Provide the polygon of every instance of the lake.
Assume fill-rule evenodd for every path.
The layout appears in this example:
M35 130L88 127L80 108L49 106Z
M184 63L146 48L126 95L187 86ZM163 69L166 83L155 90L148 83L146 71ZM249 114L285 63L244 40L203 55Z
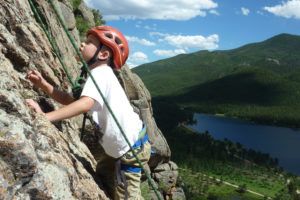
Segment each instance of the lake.
M273 157L278 158L279 162L279 166L283 167L285 171L291 172L295 174L300 175L300 130L291 128L271 126L265 125L261 125L246 121L242 120L218 116L205 114L194 114L194 119L197 120L197 123L193 125L189 125L189 127L198 132L203 132L207 131L216 139L222 140L226 138L232 141L241 143L244 147L249 148L269 154Z

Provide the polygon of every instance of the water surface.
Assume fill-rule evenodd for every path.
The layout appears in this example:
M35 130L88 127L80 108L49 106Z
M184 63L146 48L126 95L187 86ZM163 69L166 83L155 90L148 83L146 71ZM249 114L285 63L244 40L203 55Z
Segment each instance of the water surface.
M283 167L286 171L291 172L295 174L300 175L300 130L290 128L282 127L269 126L265 125L260 125L246 121L224 117L217 116L204 114L194 114L194 118L198 122L194 125L189 125L189 127L199 132L207 131L216 139L222 140L226 138L232 141L241 143L244 147L249 148L266 153L270 154L270 156L278 158L279 162L279 166Z

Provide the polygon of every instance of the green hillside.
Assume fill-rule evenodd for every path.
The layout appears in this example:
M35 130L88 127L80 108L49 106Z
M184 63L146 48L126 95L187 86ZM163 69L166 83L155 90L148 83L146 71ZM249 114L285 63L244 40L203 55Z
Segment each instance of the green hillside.
M133 70L142 78L155 100L174 102L195 111L213 113L223 113L228 115L241 117L267 123L274 123L297 126L300 116L296 111L300 109L300 65L300 36L282 34L262 42L246 45L236 49L224 51L213 51L215 52L201 51L190 54L183 54L170 58L147 64L141 65Z
M154 116L158 125L163 132L171 149L172 155L172 160L178 164L183 188L187 199L191 200L212 199L232 200L233 199L248 200L269 199L268 196L275 200L298 200L299 196L296 191L300 183L300 177L284 172L278 165L278 160L265 153L246 148L239 143L232 142L227 139L221 140L216 140L207 131L201 134L195 132L183 124L179 123L183 121L192 122L192 114L169 102L157 101L153 104ZM257 193L255 194L251 193L241 188L246 188ZM233 188L232 184L239 186L240 189ZM292 185L287 184L287 180L292 180ZM231 186L225 183L229 182Z

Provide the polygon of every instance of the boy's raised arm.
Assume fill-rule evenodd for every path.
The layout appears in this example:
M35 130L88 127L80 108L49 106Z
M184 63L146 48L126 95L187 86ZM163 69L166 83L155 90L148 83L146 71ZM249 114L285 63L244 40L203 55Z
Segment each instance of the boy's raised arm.
M92 98L88 97L81 97L80 99L75 101L72 103L57 110L50 112L46 113L46 116L48 120L52 122L54 121L58 121L76 116L80 114L88 112L93 106L94 105L94 101Z
M88 112L93 106L95 101L92 98L84 96L70 104L63 107L57 110L51 112L45 113L47 119L52 122L57 121L58 121L76 116L80 114ZM29 106L30 107L34 109L37 113L43 113L43 112L39 105L35 101L31 99L27 99L26 102Z
M71 103L75 100L71 95L66 92L65 92L58 90L51 85L51 84L47 82L39 72L35 70L32 70L27 73L27 77L36 87L40 88L52 98L56 101L64 105L67 105Z

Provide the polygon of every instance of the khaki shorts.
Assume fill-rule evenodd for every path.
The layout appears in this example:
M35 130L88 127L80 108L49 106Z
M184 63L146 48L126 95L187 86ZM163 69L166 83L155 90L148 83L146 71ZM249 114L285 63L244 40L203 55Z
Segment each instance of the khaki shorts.
M117 180L117 176L118 170L116 170L116 163L118 160L107 155L100 159L97 164L97 168L96 172L103 184L104 188L114 200L124 200L126 192L124 191L127 183L127 194L129 200L140 200L142 199L140 187L141 172L124 172L123 171L126 183L120 184ZM143 166L149 161L151 152L151 144L147 141L143 146L135 149L138 153L137 155L141 162ZM140 166L134 157L131 151L130 150L120 158L120 163L123 164L138 167Z

